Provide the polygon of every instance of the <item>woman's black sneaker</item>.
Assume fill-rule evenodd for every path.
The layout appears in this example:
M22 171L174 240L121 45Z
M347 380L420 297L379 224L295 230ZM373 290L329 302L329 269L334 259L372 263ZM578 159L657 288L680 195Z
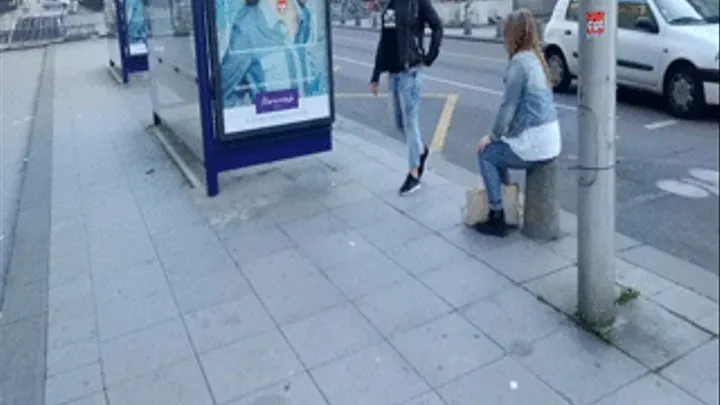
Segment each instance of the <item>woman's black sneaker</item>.
M416 191L420 188L421 184L419 179L415 177L410 173L408 173L406 178L399 190L399 195L405 195L410 194Z
M426 167L426 162L429 155L429 148L426 146L424 146L424 152L421 154L420 159L420 165L418 169L418 178L422 178L424 172Z
M508 234L508 226L505 221L503 210L490 210L487 221L474 225L474 229L480 233L486 235L500 237L506 237Z

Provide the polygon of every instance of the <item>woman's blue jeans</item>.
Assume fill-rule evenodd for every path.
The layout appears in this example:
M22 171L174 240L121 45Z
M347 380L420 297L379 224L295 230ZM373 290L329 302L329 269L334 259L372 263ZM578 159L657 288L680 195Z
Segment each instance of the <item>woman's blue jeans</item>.
M525 170L535 168L545 162L531 162L525 161L515 154L507 143L500 141L492 141L482 152L478 154L479 167L485 186L491 210L500 210L503 208L502 199L502 184L509 185L509 169Z
M420 67L415 67L403 72L397 73L390 75L389 88L391 99L391 105L396 128L404 135L408 148L408 161L410 171L420 167L420 157L423 152L424 145L419 126L419 120L420 100L422 80L422 73Z

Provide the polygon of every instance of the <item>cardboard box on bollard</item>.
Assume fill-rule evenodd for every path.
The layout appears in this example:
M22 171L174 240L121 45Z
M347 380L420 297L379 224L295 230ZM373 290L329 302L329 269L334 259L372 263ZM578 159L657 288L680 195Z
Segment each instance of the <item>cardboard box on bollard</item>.
M466 191L466 205L463 210L464 222L468 227L473 225L486 220L489 212L489 205L486 190L483 188L471 188ZM507 186L503 186L503 202L506 221L509 225L520 226L522 214L522 205L519 187L516 183Z

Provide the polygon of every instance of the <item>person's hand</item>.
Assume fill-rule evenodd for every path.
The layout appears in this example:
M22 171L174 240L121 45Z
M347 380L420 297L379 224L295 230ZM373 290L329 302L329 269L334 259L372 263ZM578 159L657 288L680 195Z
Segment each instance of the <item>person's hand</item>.
M378 96L379 92L379 83L377 82L372 82L370 85L370 91L374 96Z
M484 137L480 140L480 141L478 145L478 152L481 153L482 153L487 146L488 145L492 142L492 140L489 135Z

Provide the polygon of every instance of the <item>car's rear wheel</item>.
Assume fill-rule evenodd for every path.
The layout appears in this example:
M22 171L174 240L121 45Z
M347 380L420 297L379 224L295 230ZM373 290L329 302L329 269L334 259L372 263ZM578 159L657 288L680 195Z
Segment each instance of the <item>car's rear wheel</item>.
M670 68L665 77L664 86L664 99L669 112L676 117L687 119L696 117L701 112L705 105L705 98L703 86L696 69L692 65L686 64L676 64Z
M561 51L555 48L550 48L546 50L545 55L548 66L550 76L550 80L553 86L553 90L557 92L567 92L570 87L572 79L566 60Z

